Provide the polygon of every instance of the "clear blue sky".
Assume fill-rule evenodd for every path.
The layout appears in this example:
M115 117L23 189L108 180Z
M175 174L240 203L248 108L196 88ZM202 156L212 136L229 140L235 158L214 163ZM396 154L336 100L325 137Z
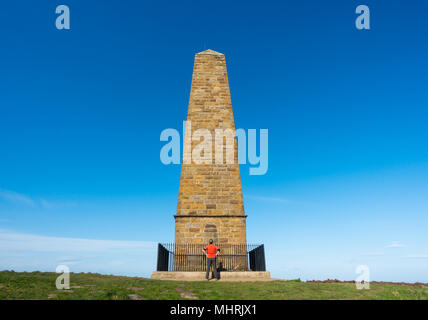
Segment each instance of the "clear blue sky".
M71 270L148 276L156 268L154 242L173 242L180 165L165 166L159 161L160 132L168 127L180 129L187 113L194 54L209 48L226 54L236 128L269 128L269 170L265 176L250 176L244 164L241 169L247 224L248 243L265 243L268 269L274 277L312 279L356 279L355 268L361 264L369 265L373 280L408 281L428 281L428 58L428 5L423 1L222 1L210 2L170 1L27 1L2 3L0 16L0 269L54 271L58 263L69 263ZM58 4L67 4L71 11L71 30L57 30L55 9ZM371 30L357 30L355 8L360 4L369 5L371 12Z

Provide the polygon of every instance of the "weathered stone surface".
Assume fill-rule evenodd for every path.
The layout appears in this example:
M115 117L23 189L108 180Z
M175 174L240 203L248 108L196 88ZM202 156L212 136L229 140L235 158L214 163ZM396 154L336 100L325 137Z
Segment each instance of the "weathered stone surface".
M216 135L216 129L231 130L235 129L225 58L223 54L211 50L207 50L195 55L193 74L187 120L191 122L191 133L187 129L185 135L182 167L177 208L175 232L175 240L176 244L207 243L210 238L217 242L221 240L227 243L246 244L246 216L244 212L242 190L239 167L236 137L233 134L233 147L229 156L233 156L233 163L225 163L229 153L224 142L224 147L222 159L215 159L215 148L219 146L218 142L227 141L227 137ZM211 157L212 155L212 162L198 164L191 160L191 152L201 141L192 141L191 134L199 129L207 129L213 138ZM203 154L204 159L208 159L208 155Z
M242 244L246 244L246 217L240 217L216 216L211 217L207 216L201 217L196 217L182 216L180 217L176 217L176 233L175 240L177 244L198 243L207 243L211 239L218 243ZM195 224L201 225L201 228L192 228L187 226L197 225Z

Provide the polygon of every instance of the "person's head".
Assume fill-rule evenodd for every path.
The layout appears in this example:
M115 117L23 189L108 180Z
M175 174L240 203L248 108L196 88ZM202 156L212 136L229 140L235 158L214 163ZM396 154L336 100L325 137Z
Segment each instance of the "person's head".
M211 238L209 241L209 244L213 244L213 240Z

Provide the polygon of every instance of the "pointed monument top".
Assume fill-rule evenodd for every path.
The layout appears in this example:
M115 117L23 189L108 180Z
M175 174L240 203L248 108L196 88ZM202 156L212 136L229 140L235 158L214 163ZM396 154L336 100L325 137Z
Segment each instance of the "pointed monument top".
M223 54L210 49L197 53L197 55L222 55L223 57Z

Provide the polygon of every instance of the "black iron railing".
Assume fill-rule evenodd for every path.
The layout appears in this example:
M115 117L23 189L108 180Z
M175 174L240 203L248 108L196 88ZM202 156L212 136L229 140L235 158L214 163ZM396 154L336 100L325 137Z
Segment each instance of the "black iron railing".
M162 244L158 243L158 250L157 271L206 271L207 259L201 250L206 246L199 244L182 244L178 245L173 243ZM266 271L265 262L264 245L232 244L216 244L220 249L220 253L217 258L217 267L219 271Z
M248 252L250 269L254 271L266 271L264 247L264 245L263 244Z

